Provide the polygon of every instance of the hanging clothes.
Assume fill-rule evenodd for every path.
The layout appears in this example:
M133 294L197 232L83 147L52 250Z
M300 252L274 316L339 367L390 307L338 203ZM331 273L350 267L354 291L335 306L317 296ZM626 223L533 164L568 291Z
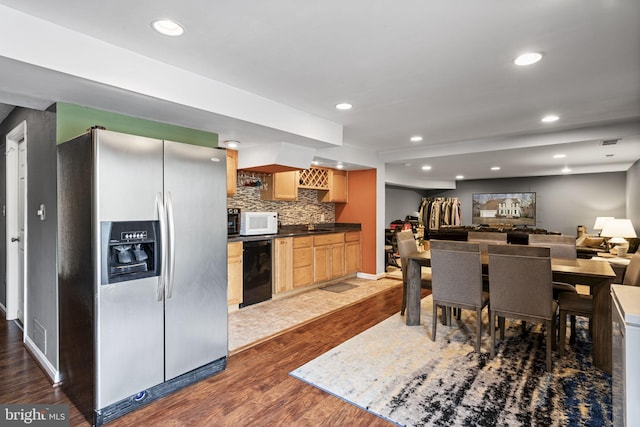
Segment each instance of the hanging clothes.
M437 230L444 225L449 226L462 225L461 207L459 199L448 197L446 198L423 198L418 210L420 219L427 230Z

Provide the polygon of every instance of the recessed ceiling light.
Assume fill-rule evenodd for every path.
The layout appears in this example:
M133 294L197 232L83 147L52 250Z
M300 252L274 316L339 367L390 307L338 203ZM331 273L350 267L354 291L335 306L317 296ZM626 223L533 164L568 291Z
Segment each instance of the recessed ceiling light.
M567 167L566 167L562 169L561 172L567 174L565 173L570 173L571 171L571 169Z
M492 172L493 171L497 171L501 169L499 166L493 166L495 167L491 167Z
M337 164L337 169L343 169L344 167L344 165L340 163L341 164Z
M559 120L559 116L558 116L554 114L550 114L545 116L541 119L542 122L547 123L555 122L555 121Z
M521 66L531 65L541 60L542 58L542 53L538 52L528 52L518 56L518 57L514 59L514 64Z
M236 149L240 144L240 142L236 140L225 140L224 142L223 140L223 145L227 147L227 148Z
M181 36L184 32L184 28L178 23L172 20L168 19L158 19L160 20L153 21L151 25L158 32L164 35L171 36Z
M432 169L432 167L428 165L423 165L421 169L427 171Z
M457 175L455 178L455 179L460 180L464 179L464 176L462 175Z
M312 163L314 165L319 165L320 163L319 161L313 160Z
M352 104L348 103L339 103L334 107L339 110L348 110L352 108Z
M412 136L410 139L411 142L421 142L423 139L423 137L418 135L414 135L416 136Z
M565 158L566 156L566 154L556 154L552 157L556 159Z

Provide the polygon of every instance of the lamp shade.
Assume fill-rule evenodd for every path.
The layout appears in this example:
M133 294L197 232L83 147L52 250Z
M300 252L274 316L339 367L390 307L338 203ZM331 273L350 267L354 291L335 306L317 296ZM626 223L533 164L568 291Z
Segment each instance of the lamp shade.
M637 236L632 223L630 219L612 219L605 223L602 229L601 236L605 237L620 238L633 238L637 237Z
M605 223L616 218L612 217L597 217L594 224L593 229L596 230L602 230L604 226Z

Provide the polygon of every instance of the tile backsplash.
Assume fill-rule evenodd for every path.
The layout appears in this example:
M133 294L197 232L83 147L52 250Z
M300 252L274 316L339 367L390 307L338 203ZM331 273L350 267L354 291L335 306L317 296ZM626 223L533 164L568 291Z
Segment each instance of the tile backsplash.
M238 186L236 195L227 198L227 206L231 208L239 208L243 211L274 211L278 213L279 221L284 225L290 225L314 223L331 223L335 222L335 203L322 203L318 201L318 191L309 189L298 189L298 201L269 201L260 199L260 187L252 187Z

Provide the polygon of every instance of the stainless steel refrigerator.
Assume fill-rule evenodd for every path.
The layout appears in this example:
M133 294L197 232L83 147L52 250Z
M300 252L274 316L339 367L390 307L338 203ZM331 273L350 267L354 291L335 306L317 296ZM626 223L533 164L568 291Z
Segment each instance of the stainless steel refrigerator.
M58 146L58 276L62 388L91 423L100 425L187 385L225 369L227 353L226 157L224 150L129 135L98 129L94 130Z

